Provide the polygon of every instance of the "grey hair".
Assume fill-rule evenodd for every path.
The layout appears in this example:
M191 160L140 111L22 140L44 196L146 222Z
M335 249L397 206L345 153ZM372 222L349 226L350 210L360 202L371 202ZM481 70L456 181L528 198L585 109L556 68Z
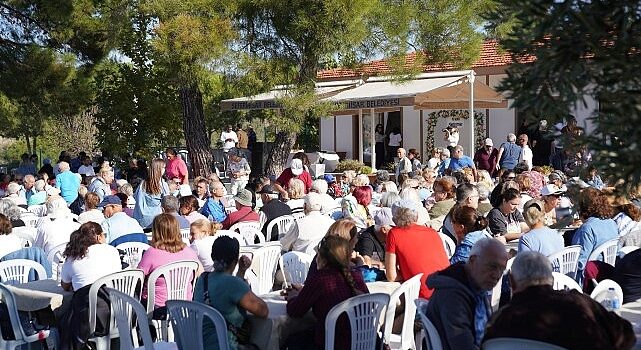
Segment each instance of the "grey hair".
M220 181L214 181L216 180L209 182L208 188L209 192L213 192L215 189L217 184L221 183L222 184Z
M25 182L29 179L30 180L34 180L35 182L35 177L33 175L29 174L28 174L26 175L25 175L23 179Z
M322 194L326 194L328 189L328 185L326 181L322 179L316 179L318 180L314 180L312 183L311 189L315 190L317 193Z
M306 211L310 212L311 211L321 211L322 207L321 202L321 195L317 193L311 192L306 195L304 199L304 203Z
M380 185L385 187L386 192L390 192L397 193L399 192L397 187L395 183L391 181L385 181Z
M180 207L178 198L177 198L172 195L167 195L161 198L161 205L164 211L167 212L178 212L179 208Z
M422 202L420 198L419 192L415 189L410 187L408 188L403 188L403 189L399 195L401 200L408 200L413 202L418 206L422 206Z
M51 200L50 200L46 203L47 213L52 213L58 209L64 208L68 208L66 202L62 197L58 197Z
M460 151L463 152L464 152L464 147L462 145L459 145L455 146L455 149Z
M472 248L469 254L470 257L475 256L479 256L486 255L488 251L492 249L505 250L504 245L499 241L493 238L486 237L476 242Z
M553 277L551 263L549 259L541 253L533 251L526 251L518 254L514 260L511 269L512 278L521 286L542 285L551 285L553 282Z
M363 174L359 174L352 180L351 184L354 186L366 186L370 184L369 178L367 175Z
M61 172L68 171L70 170L70 166L69 163L65 162L66 161L62 161L58 163L58 167L60 171Z
M450 157L450 153L449 149L445 148L443 148L441 152L441 154L447 156L445 157Z
M20 220L21 211L20 209L11 199L3 198L4 199L0 199L0 214L2 214L8 217L10 221Z
M378 182L382 182L389 181L389 177L390 175L388 171L386 170L378 170L376 173L376 178Z
M394 213L393 218L394 223L399 227L405 227L415 223L418 221L418 214L416 211L409 208L404 208L402 207L397 209Z
M486 200L489 198L490 192L489 188L483 184L477 184L477 188L479 195L479 200L481 201Z
M392 192L384 192L381 197L380 202L380 206L383 207L391 208L393 204L398 202L402 199L401 198L398 193Z
M10 194L18 194L19 190L20 192L21 187L18 183L14 182L10 182L7 187L7 193Z
M36 181L34 185L35 190L38 192L44 191L46 184L44 180L40 179Z
M462 203L466 200L471 197L476 193L479 194L478 188L475 185L467 183L461 183L456 189L456 195L457 203Z
M512 133L509 133L507 136L507 141L510 142L515 142L516 140L516 135Z
M127 183L124 184L118 187L118 192L127 195L128 197L132 197L133 195L133 188L131 184Z

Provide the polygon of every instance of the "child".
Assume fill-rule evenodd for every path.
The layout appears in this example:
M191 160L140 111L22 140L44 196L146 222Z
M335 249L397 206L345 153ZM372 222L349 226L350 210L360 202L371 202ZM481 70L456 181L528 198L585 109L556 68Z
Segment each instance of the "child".
M340 185L338 185L334 177L330 174L325 174L324 176L324 180L328 183L328 187L327 194L331 196L332 198L343 197L343 193Z

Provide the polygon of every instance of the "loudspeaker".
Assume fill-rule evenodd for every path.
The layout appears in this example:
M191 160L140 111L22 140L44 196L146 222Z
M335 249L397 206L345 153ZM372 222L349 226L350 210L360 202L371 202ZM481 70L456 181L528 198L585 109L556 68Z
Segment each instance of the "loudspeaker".
M265 164L267 160L269 153L273 147L273 142L256 142L253 148L251 158L251 167L252 171L251 174L255 176L264 174L265 170Z

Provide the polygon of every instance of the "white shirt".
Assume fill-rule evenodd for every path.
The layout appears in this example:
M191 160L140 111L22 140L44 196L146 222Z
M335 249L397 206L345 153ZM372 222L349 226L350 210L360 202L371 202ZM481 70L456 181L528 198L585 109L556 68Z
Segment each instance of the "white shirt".
M91 209L91 210L81 213L78 218L77 221L81 224L88 222L94 222L98 224L101 224L105 219L104 215L103 215L102 211L101 211L97 209Z
M93 166L89 165L88 166L84 165L81 165L78 170L78 174L79 174L87 176L95 176L95 172Z
M312 211L302 218L295 221L288 231L281 237L279 239L282 245L282 249L285 251L290 251L307 252L317 246L318 244L326 234L329 228L334 222L332 218L317 211Z
M528 166L528 170L531 170L532 167L533 153L532 151L527 144L522 147L522 149L521 154L519 160L519 162L524 161Z
M213 271L213 262L211 256L212 247L213 243L216 238L215 236L206 236L193 242L190 247L195 251L200 261L203 266L204 271L210 272Z
M400 147L401 142L402 140L402 136L399 132L399 134L390 133L389 135L389 139L388 146L396 147Z
M21 196L17 194L11 194L6 197L6 198L10 200L17 206L24 205L26 206L27 204L26 198Z
M94 244L88 247L87 253L84 258L77 260L71 258L67 258L62 266L61 275L61 281L67 283L72 283L73 290L76 291L85 286L92 284L100 278L116 272L121 271L122 267L120 258L117 249L107 244Z
M336 208L340 208L340 204L337 203L332 197L325 193L320 195L320 202L322 209L321 208L321 213L326 214L330 212L332 210Z
M48 217L44 217L39 221L34 246L42 248L47 254L51 249L60 244L69 242L70 236L71 233L79 228L80 224L74 221L71 217L59 218L52 220Z
M233 131L228 132L226 131L222 131L220 139L222 143L223 141L223 149L225 152L234 147L238 140L237 134ZM225 141L229 139L233 140L231 141Z
M22 244L22 240L14 234L7 234L5 235L0 235L0 258L1 258L8 254L23 248Z

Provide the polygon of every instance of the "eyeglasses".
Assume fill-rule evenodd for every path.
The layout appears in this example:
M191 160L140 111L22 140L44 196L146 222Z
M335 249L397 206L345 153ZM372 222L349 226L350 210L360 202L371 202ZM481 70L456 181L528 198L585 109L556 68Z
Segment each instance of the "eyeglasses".
M510 176L505 178L507 180L513 180L516 178L514 176Z

